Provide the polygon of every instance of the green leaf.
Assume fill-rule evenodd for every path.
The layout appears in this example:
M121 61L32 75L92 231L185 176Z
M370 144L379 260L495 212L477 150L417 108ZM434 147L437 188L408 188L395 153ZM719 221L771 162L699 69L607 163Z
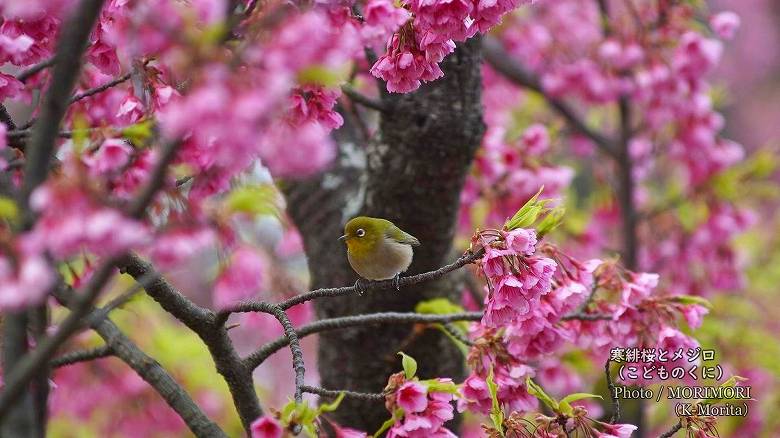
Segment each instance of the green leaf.
M415 312L425 314L436 314L443 315L466 312L464 308L456 304L445 298L436 298L420 302L415 307ZM465 332L468 332L468 322L464 321L457 321L452 323Z
M19 214L19 210L16 203L13 199L4 196L0 196L0 219L12 221L17 219Z
M415 312L427 314L447 314L464 312L464 308L452 302L446 298L436 298L419 302L415 307Z
M331 412L336 410L345 396L345 392L340 392L336 399L330 403L324 404L319 405L317 412L317 416L323 413L327 412Z
M458 394L458 386L453 382L442 382L435 379L432 379L419 382L423 384L428 388L428 392L444 392L449 393L454 395Z
M538 206L537 201L538 197L541 193L544 187L542 186L537 193L520 208L510 220L505 223L504 228L509 231L522 227L527 221L530 216L532 216L531 210Z
M677 207L676 211L677 217L684 229L689 232L693 231L701 224L706 221L709 216L709 209L704 203L692 202L683 202Z
M337 87L340 83L345 82L349 74L349 66L345 66L345 68L334 69L319 65L314 65L303 70L299 73L297 78L298 82L302 84L317 85L329 88Z
M407 379L411 379L415 376L417 369L417 363L415 359L409 356L402 352L397 353L402 356L402 365L405 375Z
M670 297L669 299L670 301L686 305L700 305L708 309L712 309L713 307L710 301L702 297L697 296L685 295L680 295L678 296Z
M560 412L559 407L559 403L553 398L544 391L542 387L537 384L529 377L526 380L527 389L528 393L535 396L536 398L544 403L554 411L556 412Z
M494 372L491 365L486 381L486 382L491 399L491 405L490 418L493 423L494 428L499 432L501 436L504 436L504 429L503 425L504 421L504 415L497 397L497 390L498 388L494 378Z
M289 422L292 416L296 409L296 404L294 400L291 400L281 409L280 414L281 420L286 423Z
M255 216L270 215L280 217L280 210L277 204L278 198L276 190L271 184L263 184L261 185L251 185L237 188L232 191L225 201L226 208L232 212L247 213Z
M390 419L386 420L374 434L373 437L376 438L380 437L383 433L387 430L399 419L403 416L403 410L399 408L393 414Z
M562 219L565 213L565 208L560 206L551 210L542 220L536 227L537 233L538 238L540 239L550 232L557 228L563 222Z
M596 394L586 393L574 393L566 396L558 402L559 408L561 413L566 414L572 414L573 408L571 405L572 402L588 398L597 398L602 399L602 396Z

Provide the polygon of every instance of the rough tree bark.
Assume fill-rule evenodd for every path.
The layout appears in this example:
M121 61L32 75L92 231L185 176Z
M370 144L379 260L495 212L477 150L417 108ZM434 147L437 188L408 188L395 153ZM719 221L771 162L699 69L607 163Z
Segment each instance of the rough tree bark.
M382 95L387 111L380 114L380 132L361 154L354 151L344 155L335 169L315 179L287 188L288 210L302 233L311 275L313 288L349 284L357 278L347 263L345 249L337 240L347 219L358 214L387 218L418 238L422 245L416 249L414 261L407 274L424 272L450 261L461 189L484 130L481 105L480 39L474 38L459 47L441 63L446 76L413 93ZM432 329L415 335L410 326L389 325L378 327L355 328L323 333L319 342L319 370L323 387L375 393L383 389L390 374L400 370L400 362L396 354L401 349L418 359L420 377L448 376L457 379L463 377L463 357L447 338ZM411 311L419 301L435 297L448 297L457 302L461 291L453 275L441 280L396 292L386 292L321 300L316 303L317 315L321 318L382 311ZM389 415L382 404L346 399L333 417L340 423L370 431L375 430Z

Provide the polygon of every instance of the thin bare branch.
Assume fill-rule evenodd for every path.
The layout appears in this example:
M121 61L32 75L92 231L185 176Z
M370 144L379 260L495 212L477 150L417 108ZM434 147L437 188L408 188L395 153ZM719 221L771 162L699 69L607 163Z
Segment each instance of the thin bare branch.
M342 87L342 91L352 102L377 111L383 112L387 112L388 110L387 106L381 101L367 96L359 92L350 86L346 85Z
M50 58L28 68L19 73L15 78L21 82L24 82L31 77L37 73L43 70L52 66L56 63L56 55Z
M83 99L89 97L107 90L128 80L132 77L132 73L127 73L117 78L99 86L92 88L76 94L71 97L69 102L73 103Z
M62 355L53 359L51 363L52 368L56 368L83 362L112 356L113 352L110 346L105 345L94 348L83 350L73 351Z
M335 398L343 393L347 397L353 398L366 401L385 401L385 394L381 393L365 393L343 390L338 391L305 385L303 387L303 392L330 398Z
M386 312L380 313L348 316L321 320L302 326L295 330L296 336L300 338L325 331L343 329L351 327L384 324L413 323L444 323L458 321L479 321L482 317L482 312L471 312L443 315L396 312ZM258 366L271 355L289 344L286 335L264 345L244 359L248 368L253 369Z
M613 316L609 314L599 314L601 313L592 314L577 312L564 316L560 319L563 321L579 320L583 321L587 321L612 320Z

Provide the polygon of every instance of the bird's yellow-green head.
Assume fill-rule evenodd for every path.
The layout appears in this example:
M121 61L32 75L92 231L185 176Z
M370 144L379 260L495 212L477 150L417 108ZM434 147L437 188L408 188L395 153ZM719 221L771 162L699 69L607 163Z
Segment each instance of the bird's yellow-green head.
M392 222L384 219L360 216L352 219L345 225L344 234L340 239L345 242L350 253L356 255L365 254L374 251L391 228L395 227Z

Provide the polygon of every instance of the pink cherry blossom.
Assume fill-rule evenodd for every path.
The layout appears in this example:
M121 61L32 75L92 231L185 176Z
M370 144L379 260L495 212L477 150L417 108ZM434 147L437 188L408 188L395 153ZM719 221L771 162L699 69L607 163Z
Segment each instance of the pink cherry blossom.
M0 308L4 311L16 311L35 304L41 303L55 283L56 277L55 272L42 254L31 254L17 254L12 261L8 254L0 254Z
M427 32L437 35L439 40L443 41L447 40L462 41L470 37L475 33L476 29L467 25L467 20L474 7L470 0L411 0L410 5L415 17L415 27L418 31Z
M266 260L253 248L242 246L232 254L229 264L220 274L215 285L213 301L215 308L223 308L239 301L256 295L264 287L266 273L268 269Z
M423 81L432 81L444 75L436 61L429 61L424 53L414 44L407 43L402 45L400 37L396 33L389 42L387 53L381 57L377 61L371 68L371 73L376 77L383 79L387 82L387 90L391 92L404 93L417 89Z
M723 11L712 16L709 21L710 26L717 35L722 39L729 40L733 38L740 26L740 17L736 13L729 11Z
M406 437L413 438L436 437L456 437L443 425L448 421L454 418L453 407L451 403L453 396L448 392L430 390L425 386L427 382L407 381L401 372L390 377L390 385L401 383L387 401L388 409L395 409L394 406L398 406L404 410L403 418L397 420L387 433L387 437ZM452 385L452 379L439 378L432 381L438 384Z
M118 171L129 162L132 151L132 147L123 140L117 139L106 139L96 152L84 158L85 163L89 166L94 175L102 175Z
M370 45L377 45L386 43L392 34L396 32L410 17L409 12L402 8L397 7L391 0L369 0L364 7L364 24L361 30L361 34L364 40Z
M4 123L0 122L0 150L1 150L7 147L7 127ZM8 164L7 163L3 164L3 167Z
M460 390L462 398L458 400L458 409L462 412L467 408L471 410L485 414L489 413L491 408L492 402L486 381L480 377L472 374L463 382Z
M635 430L637 429L637 426L629 424L609 424L603 423L604 428L602 432L598 433L598 438L630 438Z
M251 425L251 430L252 438L281 438L283 435L283 429L276 419L273 418L266 415L255 420Z
M474 10L471 17L475 20L474 24L480 32L485 33L493 27L500 23L503 15L517 8L522 4L527 2L527 0L474 0Z
M30 236L32 244L50 251L55 257L64 258L75 256L84 251L100 255L117 255L132 248L142 247L149 242L150 236L146 226L135 220L125 217L118 210L98 205L83 192L66 184L59 185L46 185L36 189L31 198L31 206L40 216Z
M399 406L409 413L421 412L428 406L427 394L427 389L422 384L415 382L405 382L397 391L397 402Z
M193 229L184 229L170 230L161 236L155 239L150 246L150 255L156 266L164 270L172 269L183 263L190 258L194 257L208 249L214 248L217 243L217 237L214 231L209 228L195 228Z
M24 87L24 85L13 76L5 74L0 72L0 100L4 100L8 98L18 98Z
M521 138L525 150L529 153L535 155L540 155L548 149L550 141L549 135L546 126L539 124L533 124L526 129Z
M292 99L292 107L290 117L293 124L298 125L309 122L316 122L328 129L335 129L339 127L343 124L343 119L341 115L333 109L340 94L340 90L331 90L316 86L305 86L293 91Z

